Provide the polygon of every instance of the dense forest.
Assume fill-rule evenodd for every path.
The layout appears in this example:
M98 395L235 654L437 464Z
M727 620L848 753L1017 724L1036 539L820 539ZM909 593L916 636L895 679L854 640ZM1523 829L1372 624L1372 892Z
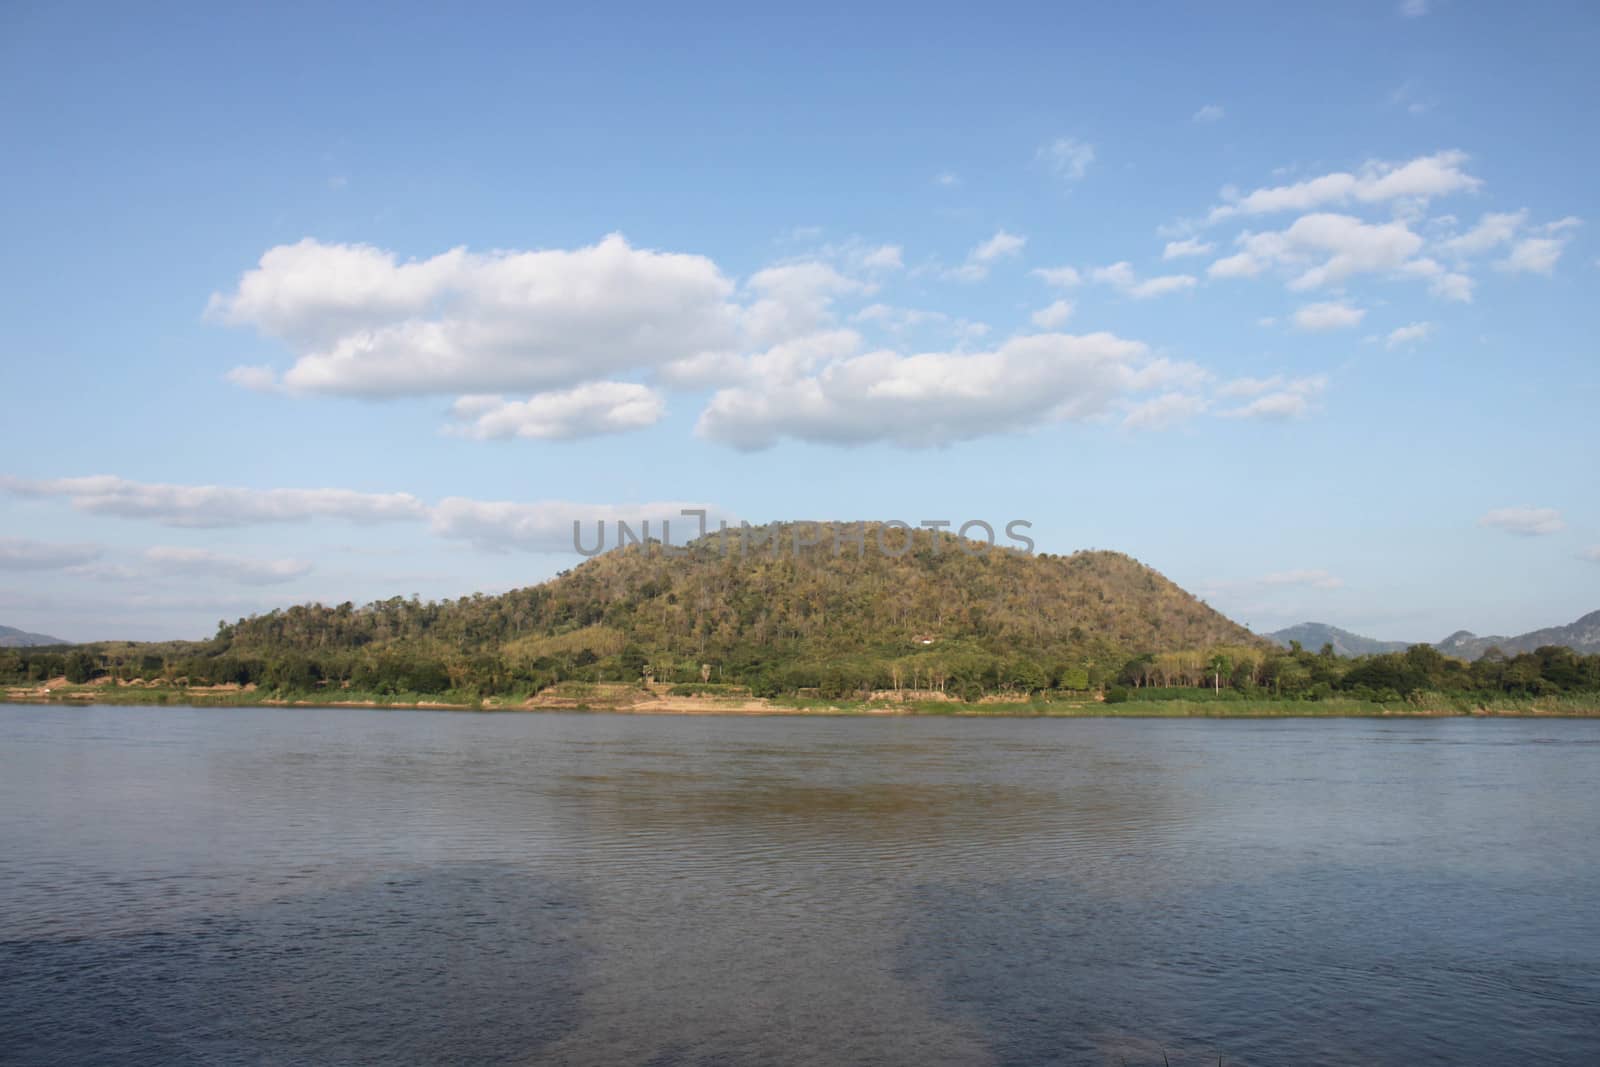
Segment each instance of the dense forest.
M935 691L964 700L1056 690L1106 692L1108 700L1202 692L1312 699L1347 693L1369 699L1406 699L1423 692L1543 694L1600 690L1600 658L1549 647L1507 658L1492 652L1470 665L1427 648L1356 658L1277 647L1228 620L1156 572L1125 555L1102 551L1032 555L919 530L903 555L884 554L871 527L863 539L797 544L793 526L752 530L749 541L712 534L671 555L653 543L614 549L544 583L499 595L435 602L396 598L365 605L305 605L222 624L207 641L0 650L0 681L24 685L62 676L75 684L110 677L199 686L237 684L299 694L332 688L375 694L531 695L560 682L663 682L709 690L735 687L759 696L801 693L838 698L884 690Z

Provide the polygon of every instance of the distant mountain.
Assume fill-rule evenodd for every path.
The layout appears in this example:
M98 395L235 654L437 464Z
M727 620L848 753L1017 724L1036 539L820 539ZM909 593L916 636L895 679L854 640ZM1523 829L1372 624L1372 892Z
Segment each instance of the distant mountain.
M1545 646L1562 646L1583 654L1600 653L1600 610L1588 614L1568 625L1542 629L1516 636L1493 635L1481 637L1465 630L1458 631L1433 645L1438 651L1456 658L1474 661L1491 648L1497 648L1509 655L1532 651ZM1269 640L1286 647L1290 641L1298 641L1303 648L1315 651L1330 642L1338 654L1348 656L1368 655L1406 650L1412 643L1372 639L1326 624L1308 622L1264 635Z
M0 647L27 647L61 645L68 644L64 640L47 635L26 632L12 627L0 626Z
M1567 625L1547 628L1515 636L1492 636L1480 637L1464 630L1456 632L1434 646L1447 655L1469 660L1477 658L1493 646L1508 654L1528 652L1544 646L1563 646L1584 654L1600 652L1600 611L1594 611Z
M1307 650L1318 651L1326 644L1331 644L1337 654L1344 656L1357 656L1402 651L1410 646L1410 642L1380 640L1366 637L1328 624L1307 622L1264 635L1268 639L1287 648L1291 641L1296 641Z

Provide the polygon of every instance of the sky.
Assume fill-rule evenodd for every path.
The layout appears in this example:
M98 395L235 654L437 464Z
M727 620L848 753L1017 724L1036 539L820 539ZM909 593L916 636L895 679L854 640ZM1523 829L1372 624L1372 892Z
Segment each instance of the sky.
M1257 632L1314 619L1385 639L1436 640L1458 629L1504 634L1564 623L1600 606L1598 168L1600 9L1590 3L1378 2L881 7L808 5L804 16L689 4L585 14L516 5L0 5L0 272L5 409L0 424L0 623L71 639L209 637L219 621L298 603L485 594L539 582L573 565L572 521L671 519L696 506L733 520L1026 521L1039 551L1113 549L1133 555Z

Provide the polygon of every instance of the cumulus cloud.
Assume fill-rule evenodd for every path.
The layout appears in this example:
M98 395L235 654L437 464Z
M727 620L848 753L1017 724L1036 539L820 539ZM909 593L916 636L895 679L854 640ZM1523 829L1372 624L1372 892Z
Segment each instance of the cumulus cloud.
M1065 288L1079 285L1082 279L1078 270L1070 266L1063 266L1054 268L1043 268L1035 269L1031 273L1049 285Z
M1210 253L1214 247L1213 243L1195 238L1184 239L1171 241L1166 244L1163 251L1163 260L1169 260L1186 257L1204 255Z
M1083 178L1096 157L1093 146L1072 138L1059 138L1039 148L1038 157L1055 175L1063 180L1074 181Z
M462 424L451 429L460 435L480 439L518 438L548 440L564 440L639 429L655 424L666 411L661 393L642 384L623 382L595 382L564 391L537 394L524 401L509 401L498 395L470 395L456 399L451 414Z
M1423 246L1423 239L1399 221L1373 225L1350 215L1316 213L1302 216L1284 230L1241 234L1235 241L1242 249L1238 255L1212 263L1209 273L1218 277L1250 277L1271 266L1282 266L1295 273L1287 285L1291 290L1302 291L1342 282L1355 275L1376 272L1399 272Z
M803 260L766 268L752 275L744 289L755 298L742 312L742 341L750 345L768 345L808 334L830 322L833 299L843 295L872 292L875 287L845 275L830 264L816 260ZM713 349L684 359L702 359L726 355L727 349Z
M1498 269L1510 272L1529 272L1550 275L1565 248L1566 239L1557 237L1532 237L1520 240L1513 247L1509 255L1495 264Z
M1538 536L1554 534L1564 529L1565 524L1557 508L1522 506L1492 509L1478 519L1478 526L1498 529L1520 536Z
M861 265L867 269L878 270L895 270L903 268L903 250L901 246L885 244L866 251L861 257Z
M1426 202L1431 198L1479 188L1483 182L1463 170L1468 158L1464 152L1450 150L1400 163L1369 161L1356 173L1336 172L1287 185L1260 188L1243 195L1223 196L1227 202L1212 209L1208 218L1213 222L1239 215L1256 215L1292 211L1307 211L1329 204L1359 203L1374 204L1403 200Z
M1302 417L1308 413L1315 398L1326 388L1327 379L1324 375L1287 379L1279 377L1260 379L1239 379L1223 387L1218 393L1237 397L1252 396L1248 403L1218 412L1221 417L1240 419L1283 420Z
M99 559L104 552L98 545L45 542L18 538L0 538L0 570L13 571L60 570L84 565Z
M1214 278L1246 278L1258 276L1266 267L1267 263L1248 252L1241 252L1230 256L1221 258L1211 263L1207 269L1208 276Z
M854 330L838 329L817 332L782 343L748 356L723 358L669 368L670 380L675 384L700 387L723 386L788 378L807 373L824 362L853 355L861 348L862 336ZM892 316L895 310L885 307L884 315Z
M288 345L297 358L280 380L290 390L365 395L461 393L551 389L736 346L741 310L729 301L735 287L707 257L636 249L615 233L596 244L580 249L476 254L458 248L422 261L400 262L392 252L361 245L326 244L310 239L270 249L231 293L212 296L208 315L227 324L252 326ZM818 273L779 268L773 276L751 280L768 299L823 283Z
M1073 302L1066 300L1057 300L1046 307L1033 312L1031 320L1034 325L1042 329L1051 330L1057 329L1069 320L1074 310Z
M1048 333L1013 338L991 351L971 353L941 352L905 355L883 350L832 360L805 374L773 373L715 394L700 418L697 434L747 450L769 447L782 438L837 444L885 441L908 446L940 445L1054 421L1088 419L1110 414L1118 404L1142 392L1204 379L1204 372L1192 365L1151 358L1147 346L1106 333L1075 335Z
M1442 299L1460 302L1471 302L1475 285L1471 277L1460 272L1448 270L1432 258L1423 256L1403 263L1396 273L1402 277L1427 279L1430 293Z
M1106 267L1093 268L1089 276L1095 282L1109 285L1134 298L1143 299L1185 290L1197 285L1197 279L1189 275L1171 275L1155 277L1140 281L1129 263L1122 261Z
M1212 123L1220 120L1226 115L1223 106L1213 104L1207 104L1198 109L1193 117L1193 121L1200 123Z
M1396 328L1389 333L1385 340L1386 347L1391 349L1406 345L1412 344L1425 339L1432 333L1434 327L1431 322L1419 322Z
M1360 323L1366 314L1366 310L1339 302L1322 302L1301 307L1293 315L1294 324L1298 329L1315 332L1354 327Z
M30 481L0 475L0 489L20 496L65 498L77 509L92 513L148 520L174 527L222 527L319 519L338 519L360 523L418 520L427 514L421 501L407 493L369 493L343 489L254 489L138 482L108 475Z
M948 276L964 281L978 281L986 278L992 265L998 260L1018 255L1026 243L1026 238L1001 229L990 238L973 248L963 265L948 272Z
M961 339L980 338L990 332L987 324L950 315L943 312L878 303L862 308L851 316L851 321L876 325L896 335L920 328L936 328Z
M1130 406L1122 421L1123 425L1131 429L1165 429L1184 422L1205 411L1208 405L1203 397L1193 394L1173 391Z
M170 546L155 546L145 550L143 557L156 572L163 574L206 577L254 585L281 584L309 574L313 568L309 562L292 559L254 559L219 553L205 549Z
M1580 557L1589 561L1600 563L1600 544L1587 547L1580 552Z
M606 547L617 545L616 523L623 520L635 534L643 534L647 520L650 537L660 539L666 531L673 545L681 546L699 534L698 520L682 511L696 509L706 511L713 529L717 518L728 514L712 505L677 502L654 502L630 506L598 505L559 501L532 502L482 501L451 497L440 502L433 512L432 530L441 537L464 540L483 550L570 553L574 551L574 522L580 523L581 543L586 550L595 547L599 522L606 522Z
M1477 225L1467 232L1441 242L1440 248L1448 253L1459 256L1478 255L1510 242L1518 231L1526 222L1529 213L1525 208L1516 212L1484 213Z

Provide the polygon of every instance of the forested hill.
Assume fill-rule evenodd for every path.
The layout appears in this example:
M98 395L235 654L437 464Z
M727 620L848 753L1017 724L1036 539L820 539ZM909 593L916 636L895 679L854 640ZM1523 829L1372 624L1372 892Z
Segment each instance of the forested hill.
M793 550L792 531L768 526L778 550L713 534L670 556L658 544L612 549L537 587L432 604L398 598L366 606L296 607L221 627L207 653L230 663L305 659L319 677L369 683L368 673L393 671L398 660L435 662L457 682L486 682L496 689L573 678L699 680L703 675L769 692L795 688L888 685L896 672L991 687L1054 685L1068 671L1115 671L1135 653L1265 644L1159 574L1126 555L1104 551L1030 555L999 547L972 553L949 536L920 531L904 556L885 555L871 526L862 551L848 538ZM891 551L903 544L901 530L884 533Z

